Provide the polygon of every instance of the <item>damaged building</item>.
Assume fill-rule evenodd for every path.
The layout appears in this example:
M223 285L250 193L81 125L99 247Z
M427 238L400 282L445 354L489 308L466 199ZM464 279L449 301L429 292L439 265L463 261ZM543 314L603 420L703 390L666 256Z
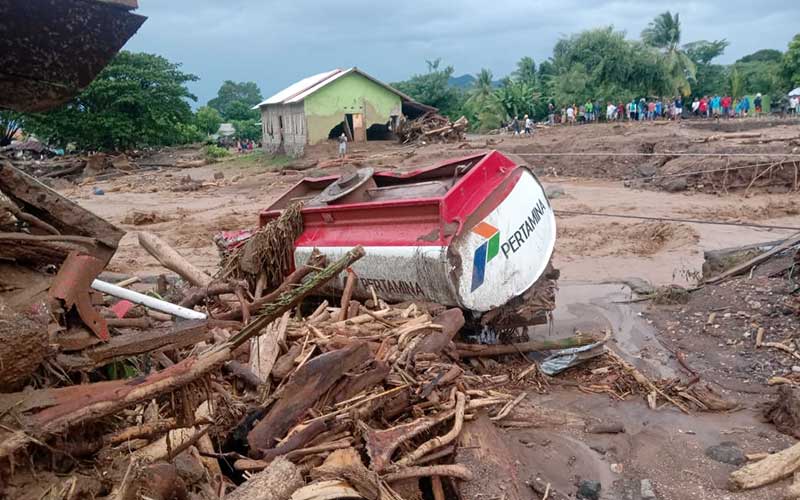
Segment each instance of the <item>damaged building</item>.
M293 156L302 156L306 145L314 145L339 137L343 132L351 142L392 139L397 126L404 116L412 118L435 109L416 102L408 96L354 67L349 69L337 69L308 77L293 84L257 105L254 109L260 109L262 120L263 146L268 153L283 153Z

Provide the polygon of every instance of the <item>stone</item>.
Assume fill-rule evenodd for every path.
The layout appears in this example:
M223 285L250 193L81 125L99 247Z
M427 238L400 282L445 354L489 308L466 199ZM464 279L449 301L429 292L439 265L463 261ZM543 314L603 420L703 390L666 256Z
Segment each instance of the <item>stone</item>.
M545 192L546 196L550 199L556 199L562 197L566 195L565 189L559 185L552 185L545 188Z
M599 481L589 480L580 480L577 496L578 499L587 500L599 500L600 496L601 487L602 485Z
M747 462L747 459L743 451L739 448L737 444L733 442L725 442L709 447L705 450L705 455L714 460L719 462L737 466L741 466Z
M791 371L794 373L800 373L800 366L796 365L794 366L792 366Z
M216 180L220 180L225 178L224 173L220 171L214 173L214 179Z
M685 191L688 187L687 179L684 177L678 177L676 178L668 179L662 183L662 187L669 192L674 192Z
M641 176L648 177L654 176L657 172L657 166L650 164L646 164L644 165L640 165L637 169Z
M204 479L206 474L206 470L202 463L202 460L196 447L190 447L189 449L175 457L174 462L178 475L189 485L197 483Z
M656 499L656 496L652 482L648 479L642 479L641 482L640 493L642 500Z

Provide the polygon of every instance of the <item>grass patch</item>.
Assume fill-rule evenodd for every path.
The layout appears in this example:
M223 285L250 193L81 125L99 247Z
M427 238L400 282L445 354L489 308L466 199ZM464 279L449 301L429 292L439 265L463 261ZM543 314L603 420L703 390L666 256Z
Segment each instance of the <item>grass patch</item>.
M262 151L253 151L255 152L239 155L235 155L231 158L225 161L226 166L230 166L250 169L255 168L270 171L280 171L292 164L295 159L285 155L270 155L266 154Z

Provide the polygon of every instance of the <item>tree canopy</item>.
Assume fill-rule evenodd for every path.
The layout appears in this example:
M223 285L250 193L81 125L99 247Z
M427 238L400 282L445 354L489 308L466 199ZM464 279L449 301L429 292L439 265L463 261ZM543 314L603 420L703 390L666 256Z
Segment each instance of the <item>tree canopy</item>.
M218 130L222 122L222 117L217 110L208 106L201 106L196 112L195 117L198 128L203 132L207 134L215 134Z
M463 94L460 90L449 85L449 80L455 70L450 66L440 69L440 59L432 61L427 61L428 69L427 73L413 75L410 79L392 84L397 89L422 103L438 108L443 115L456 119L462 114L462 109L465 99Z
M258 111L251 109L263 100L261 92L258 86L255 82L235 82L227 79L221 86L218 91L217 96L208 102L208 106L218 111L225 121L256 119L258 118Z
M64 147L71 143L82 149L97 149L108 150L178 144L197 139L199 135L189 103L197 98L189 92L186 84L198 80L195 75L182 72L178 63L173 63L160 56L150 54L121 51L81 94L63 106L47 113L28 115L25 119L25 129L53 144Z
M782 67L782 75L784 79L788 84L788 87L793 87L800 86L800 34L796 34L790 43L787 51L783 56L781 63Z

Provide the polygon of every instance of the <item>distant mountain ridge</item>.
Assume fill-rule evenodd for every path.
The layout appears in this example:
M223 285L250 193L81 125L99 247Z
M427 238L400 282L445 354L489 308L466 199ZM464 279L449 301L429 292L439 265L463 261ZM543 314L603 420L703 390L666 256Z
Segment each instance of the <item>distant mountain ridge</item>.
M454 87L462 89L467 89L472 88L477 80L475 76L471 74L465 74L458 76L449 78L448 83L451 87ZM500 87L501 85L500 81L493 81L492 86L496 88Z

